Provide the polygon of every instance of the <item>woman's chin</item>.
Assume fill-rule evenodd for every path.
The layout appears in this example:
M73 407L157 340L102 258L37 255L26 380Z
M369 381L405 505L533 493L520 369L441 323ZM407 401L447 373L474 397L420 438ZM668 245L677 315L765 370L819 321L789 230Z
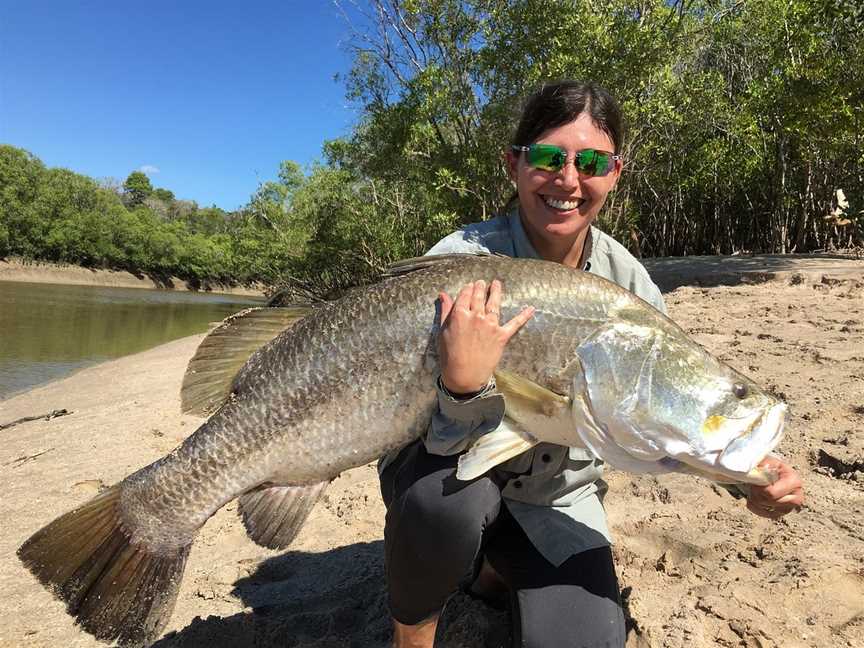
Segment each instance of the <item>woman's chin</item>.
M588 227L591 223L592 219L580 214L577 209L570 212L562 212L547 220L544 229L549 235L564 237L570 237L578 235Z
M577 240L581 233L587 229L593 220L591 216L585 214L578 209L562 212L550 208L544 204L542 208L533 212L531 217L526 219L523 211L522 219L524 227L529 233L529 238L539 237L557 246L564 242L572 244Z

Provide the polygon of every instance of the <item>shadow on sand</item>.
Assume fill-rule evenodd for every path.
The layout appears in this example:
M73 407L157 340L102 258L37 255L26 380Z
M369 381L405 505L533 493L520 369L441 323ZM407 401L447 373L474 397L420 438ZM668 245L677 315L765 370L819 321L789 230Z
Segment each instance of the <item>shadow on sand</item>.
M386 646L391 634L387 612L383 564L383 541L359 543L320 553L290 552L263 562L253 574L236 582L232 594L253 610L226 617L197 618L183 630L169 634L154 644L154 648L284 648L292 647L317 648L374 648Z
M263 562L253 574L236 582L232 594L252 610L225 617L213 616L195 619L182 631L172 632L153 644L153 648L390 648L392 637L386 594L383 560L383 540L369 543L358 543L320 553L290 552ZM436 648L506 648L510 646L510 618L508 612L498 610L458 592L448 601L440 625ZM634 629L627 610L628 587L623 593L629 632Z
M358 543L320 553L290 552L263 562L253 574L236 582L232 594L252 610L227 617L211 616L205 619L197 618L183 630L170 633L154 644L152 648L385 648L390 646L392 634L387 606L383 559L383 540L369 543ZM501 648L509 634L509 615L491 608L462 594L456 594L448 603L441 625L441 637L436 645L442 648Z

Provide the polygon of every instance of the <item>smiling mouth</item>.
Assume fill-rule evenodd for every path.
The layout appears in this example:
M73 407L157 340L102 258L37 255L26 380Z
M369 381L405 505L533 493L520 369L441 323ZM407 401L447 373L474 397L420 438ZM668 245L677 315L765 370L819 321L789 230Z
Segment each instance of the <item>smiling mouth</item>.
M584 203L584 199L569 200L565 200L554 198L547 196L542 196L544 203L549 207L557 211L563 212L575 210Z

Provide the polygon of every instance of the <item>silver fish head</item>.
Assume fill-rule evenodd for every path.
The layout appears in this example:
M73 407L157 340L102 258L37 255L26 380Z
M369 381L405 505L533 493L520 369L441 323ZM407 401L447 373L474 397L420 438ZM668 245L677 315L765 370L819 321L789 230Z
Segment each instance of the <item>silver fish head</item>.
M586 395L582 403L589 411L577 421L581 430L595 424L584 440L600 456L606 455L610 464L626 470L646 472L684 471L695 472L722 482L770 483L772 477L756 467L776 446L782 437L786 414L786 405L693 342L678 327L667 321L667 325L659 326L643 322L617 321L588 341L579 350L585 382L574 389Z

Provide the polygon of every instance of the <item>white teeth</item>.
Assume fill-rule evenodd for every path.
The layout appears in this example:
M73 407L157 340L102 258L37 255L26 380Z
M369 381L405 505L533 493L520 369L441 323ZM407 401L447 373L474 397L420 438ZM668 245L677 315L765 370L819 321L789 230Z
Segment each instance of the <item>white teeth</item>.
M570 201L559 200L548 197L543 197L545 203L551 207L563 211L571 210L577 208L581 204L582 200Z

